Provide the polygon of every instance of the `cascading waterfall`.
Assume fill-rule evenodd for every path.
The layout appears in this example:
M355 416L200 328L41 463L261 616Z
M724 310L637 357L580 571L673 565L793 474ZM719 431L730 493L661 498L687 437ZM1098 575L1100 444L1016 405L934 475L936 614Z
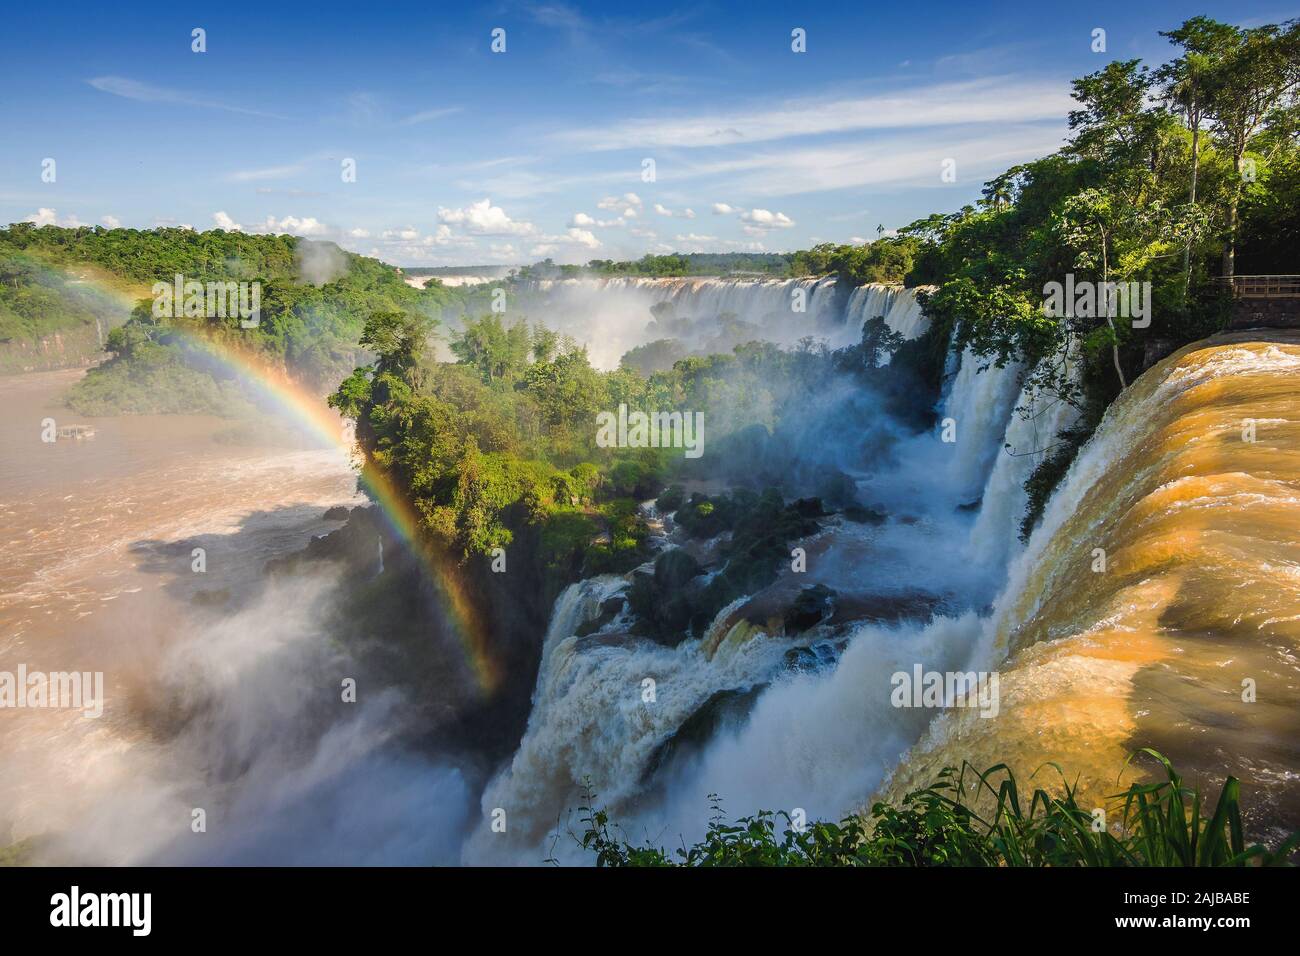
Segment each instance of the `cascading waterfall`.
M979 639L987 625L973 614L939 618L924 627L860 625L851 632L844 657L832 671L791 673L782 666L792 641L771 638L742 618L743 598L722 609L702 640L689 639L673 649L630 635L622 614L582 637L603 606L627 585L625 578L605 576L573 584L557 600L548 630L528 728L513 761L486 790L481 803L486 821L496 808L507 809L511 822L505 836L483 826L466 847L467 861L539 861L554 843L547 839L564 809L578 806L583 780L589 781L603 804L654 830L666 824L694 833L708 791L729 788L738 812L790 802L829 816L847 809L881 782L900 756L924 731L933 712L897 710L888 703L888 675L920 659L940 669L965 667L982 649ZM978 496L989 482L999 517L989 519L989 534L1008 539L1003 554L1010 554L1019 521L1014 513L1024 463L994 463L1003 440L1022 446L1026 429L1049 428L1042 416L1026 421L1013 412L1021 391L1019 367L996 368L968 353L960 356L941 410L958 422L956 447L942 444L937 434L919 437L916 457L899 467L914 469L923 487L942 460L964 498L947 493L917 508L931 511L938 527L970 529L970 521L954 523L954 505ZM662 796L651 800L646 790L648 764L668 739L716 693L768 684L744 729L722 733L697 760L676 769ZM791 286L806 284L811 312L825 308L828 280L752 281L618 279L605 285L642 291L658 301L687 302L703 311L741 308L746 296L783 307ZM921 333L925 323L912 290L870 285L849 294L840 322L855 329L875 314L907 338ZM911 567L892 576L933 577L935 533L928 520L911 533L905 525L889 529L891 554ZM654 681L654 701L642 699L646 680ZM953 560L961 560L959 539L952 536Z
M593 365L613 369L628 350L656 339L677 338L692 347L707 347L716 342L720 318L729 316L751 328L736 333L742 340L759 339L789 346L808 336L823 340L833 349L858 343L864 320L882 315L891 329L911 338L925 327L915 290L887 284L871 284L849 289L835 277L787 279L743 278L614 278L524 279L515 284L520 310L532 320L541 321L587 345ZM668 307L662 321L650 321L650 309L656 306ZM731 348L724 342L721 351Z
M1067 768L1083 806L1104 806L1130 754L1142 747L1155 747L1190 777L1216 780L1233 773L1259 810L1246 827L1265 839L1300 826L1300 802L1288 782L1300 757L1300 714L1293 692L1300 680L1294 652L1300 637L1300 402L1300 335L1234 333L1186 348L1148 371L1115 402L1062 481L1022 554L1012 564L1005 589L984 629L985 661L1001 670L1001 713L987 722L959 710L943 714L906 760L887 791L892 797L929 781L939 768L969 759L979 767L1005 761L1024 779L1049 760ZM1142 772L1129 767L1122 786ZM1270 692L1247 693L1257 684Z
M944 611L924 624L855 624L845 634L843 655L810 671L789 668L790 638L775 638L745 618L743 598L721 610L702 638L667 647L629 633L632 619L608 613L628 579L610 575L574 584L559 598L552 617L528 727L517 754L482 796L484 820L499 806L510 813L509 837L481 828L466 847L467 861L538 861L547 849L567 856L565 839L547 840L564 809L577 807L584 779L624 824L646 835L699 836L707 815L707 793L721 793L729 815L796 806L823 818L854 810L877 791L891 797L931 782L943 765L1007 761L1027 778L1046 760L1062 761L1085 779L1085 799L1102 799L1138 733L1183 765L1218 773L1225 759L1196 751L1203 734L1185 715L1205 711L1213 727L1231 727L1241 660L1250 677L1285 669L1283 680L1300 679L1289 653L1300 640L1300 497L1295 494L1300 341L1238 345L1230 341L1173 356L1125 391L1076 459L1025 547L1016 540L1026 503L1025 480L1076 416L1073 406L1023 383L1023 367L997 367L968 352L954 357L940 413L956 422L956 445L944 444L937 430L899 452L898 473L880 476L900 488L938 489L933 501L917 501L907 522L889 522L877 532L900 577L956 588ZM999 671L1002 697L994 712L893 707L890 676L919 664L928 671ZM742 723L719 725L697 753L650 776L664 744L716 694L761 688ZM856 289L843 304L846 325L880 313L895 331L920 333L914 295L883 287ZM1265 810L1300 815L1279 783L1300 756L1252 753ZM1252 712L1278 729L1268 739L1300 740L1300 719L1286 694ZM1267 429L1272 445L1241 443L1242 416ZM1219 635L1240 634L1227 685ZM1005 582L990 614L979 616L994 581ZM655 294L691 301L685 280ZM986 582L944 566L984 566ZM710 308L740 294L717 285ZM979 500L979 514L966 520L957 505ZM1094 571L1098 552L1110 562L1107 574Z
M527 732L512 762L487 788L481 801L486 820L495 808L507 808L510 823L506 835L482 827L471 839L464 854L470 863L541 860L535 853L565 807L575 807L587 781L606 803L617 804L637 794L647 762L675 731L718 690L750 687L766 679L780 663L788 645L755 638L746 642L724 643L710 659L699 641L687 641L674 648L626 635L627 622L617 619L592 634L580 637L574 633L594 618L601 605L628 585L623 577L606 575L572 584L559 598L550 624Z
M984 490L981 508L971 533L969 552L973 562L983 567L1000 570L1005 566L1018 545L1018 530L1028 503L1028 495L1023 485L1039 464L1052 453L1059 433L1074 423L1078 416L1078 408L1056 395L1039 390L1031 383L1026 383L1015 403L1015 411L1011 418L993 469ZM1079 364L1067 363L1067 381L1077 382Z
M1023 366L1015 363L1000 367L966 349L961 357L957 372L942 406L942 427L951 427L956 444L949 464L949 485L962 501L976 501L982 493L1003 442L999 440L1005 433L1019 394Z
M846 344L853 344L853 337L859 334L864 323L871 318L883 317L887 326L907 339L912 339L921 334L927 324L920 302L915 294L917 290L882 284L868 284L855 288L850 294L845 308Z

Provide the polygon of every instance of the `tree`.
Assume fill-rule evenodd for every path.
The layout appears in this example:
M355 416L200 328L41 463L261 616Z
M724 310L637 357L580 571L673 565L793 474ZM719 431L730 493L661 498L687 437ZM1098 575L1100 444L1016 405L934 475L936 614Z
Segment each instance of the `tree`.
M1227 242L1223 262L1224 275L1231 278L1235 273L1235 259L1239 227L1239 208L1246 180L1243 162L1253 140L1269 120L1279 114L1294 111L1297 89L1300 85L1300 21L1290 21L1282 26L1272 25L1235 31L1236 37L1222 41L1220 60L1210 69L1206 85L1206 112L1223 151L1231 159L1233 174L1227 198Z
M1207 113L1208 90L1227 50L1232 47L1237 36L1235 28L1204 17L1195 17L1184 22L1178 29L1160 33L1184 49L1183 55L1159 68L1155 74L1167 102L1183 119L1191 134L1189 205L1195 210L1201 150L1200 135ZM1183 253L1183 295L1185 299L1190 283L1192 238L1189 234Z
M375 368L377 375L394 375L413 387L419 385L420 369L429 339L438 321L416 313L394 312L374 312L367 321L359 341L361 345L377 353Z

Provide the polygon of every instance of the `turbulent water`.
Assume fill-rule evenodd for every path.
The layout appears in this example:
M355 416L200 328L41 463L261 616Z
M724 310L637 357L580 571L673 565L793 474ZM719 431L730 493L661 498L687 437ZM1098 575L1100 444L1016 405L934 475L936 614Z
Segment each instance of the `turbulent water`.
M903 439L889 464L860 472L859 494L891 515L880 527L837 521L802 544L810 555L805 573L782 572L777 584L725 607L705 633L672 649L628 634L629 622L617 617L592 634L577 637L606 601L629 584L623 578L605 577L572 585L559 599L550 625L530 723L519 751L481 798L483 820L500 808L510 813L511 827L504 835L482 825L465 850L468 862L539 862L547 853L575 859L568 815L588 785L637 835L671 843L702 832L712 792L722 796L729 812L798 807L817 815L839 815L873 790L925 729L932 713L890 707L889 675L920 660L937 669L959 668L979 653L979 618L968 610L990 601L1012 553L1025 500L1022 480L1046 452L1069 407L1021 389L1022 368L997 367L970 354L957 356L937 412L954 426L948 442L941 431ZM839 297L839 313L814 312L815 322L841 344L857 339L863 319L882 314L892 329L912 338L925 329L914 290L870 286ZM692 308L736 308L747 316L781 305L794 283L612 280ZM755 609L791 600L801 586L824 584L862 612L858 627L816 628L792 641ZM720 694L753 701L749 715L731 709L706 741L677 740L689 718L717 707ZM934 608L950 614L931 627L866 623L876 616L925 618ZM809 282L812 303L831 303L834 281ZM822 441L850 446L854 436L828 428ZM676 759L663 761L664 750L679 744ZM807 648L791 667L791 652ZM978 516L968 506L984 502Z
M61 710L7 711L0 741L0 845L33 836L36 862L402 863L586 861L572 836L586 785L617 815L629 839L673 846L702 834L714 793L732 816L766 807L832 818L929 781L945 764L1009 762L1026 776L1050 759L1078 774L1085 799L1103 799L1133 748L1152 745L1210 783L1228 772L1242 778L1251 831L1264 836L1298 825L1300 599L1300 336L1227 336L1186 349L1147 372L1120 397L1068 473L1026 545L1019 540L1027 479L1076 416L1070 404L1025 385L1025 369L952 354L932 431L917 435L872 418L872 394L830 395L804 409L811 449L855 478L860 499L887 515L879 524L832 518L806 540L807 570L783 569L774 583L723 608L704 631L671 648L632 634L627 608L612 616L632 576L607 575L571 584L554 604L526 731L513 757L485 782L412 750L401 739L410 700L379 688L354 709L337 710L338 677L353 665L326 633L326 613L342 583L321 572L265 580L263 566L337 526L324 509L357 501L347 456L306 443L231 441L229 423L203 418L99 419L92 441L40 443L41 419L67 417L54 398L79 372L0 379L6 466L0 473L0 669L100 668L108 675L104 718L87 721ZM596 363L612 367L627 348L670 335L710 348L720 317L781 343L815 336L835 346L857 342L863 321L878 315L906 338L926 328L914 291L878 285L849 290L832 280L613 280L536 283L521 296L532 318L542 318L588 343ZM928 671L997 670L1001 678L998 714L893 706L891 675L920 665ZM778 610L814 583L835 590L843 614L795 637L785 635ZM708 565L719 543L689 541L647 502L657 548L683 547ZM838 416L848 409L892 436L884 456ZM192 548L205 548L207 571L192 572ZM191 826L197 808L207 813L206 833Z
M457 772L431 764L392 744L404 708L397 694L366 694L352 711L337 710L339 674L353 673L324 639L324 615L339 583L323 573L266 578L266 560L291 554L342 522L323 517L328 507L359 503L347 455L281 428L260 439L256 425L191 415L83 419L59 405L59 396L82 372L76 371L0 378L0 444L5 456L0 472L0 672L102 671L102 717L85 718L81 709L26 708L0 710L0 847L34 838L30 858L36 862L115 864L165 862L425 862L448 859L469 799ZM93 424L92 439L42 442L42 422ZM194 831L194 810L204 811L206 831ZM204 550L202 570L196 570L194 548Z
M902 581L934 592L938 614L926 623L860 623L816 666L790 667L790 640L744 615L750 596L725 609L703 637L670 650L630 636L617 618L586 638L572 636L624 582L608 578L573 585L557 606L527 733L515 759L486 791L480 809L513 808L510 834L477 833L466 849L467 861L538 862L545 854L576 861L574 809L589 785L622 822L629 839L673 846L702 834L712 793L720 796L730 816L772 807L832 818L861 807L883 787L893 796L928 783L946 765L1011 763L1026 779L1051 759L1078 775L1083 798L1102 804L1135 748L1152 745L1209 786L1229 772L1242 779L1252 808L1248 827L1265 837L1295 827L1299 672L1294 661L1300 609L1296 377L1300 370L1300 346L1285 337L1271 343L1237 337L1186 350L1147 373L1116 405L1063 482L1027 547L1017 535L1027 502L1023 482L1078 415L1071 405L1023 384L1023 368L995 368L971 355L954 356L939 413L957 426L955 443L923 435L901 450L893 470L863 477L860 489L892 514L878 530L832 525L810 544L808 582L846 588L845 564L864 594L880 598ZM965 707L942 711L892 706L890 675L919 665L930 671L999 671L1002 691L996 715ZM722 691L750 701L667 765L658 759L691 715L709 711ZM898 292L886 314L907 315L906 292ZM1106 570L1091 571L1097 548L1106 550ZM1254 421L1255 443L1240 438L1246 420ZM1243 680L1256 689L1256 700L1242 702ZM645 679L654 680L657 698L644 700ZM817 554L840 556L819 568ZM799 641L815 645L818 628Z
M864 320L883 316L890 327L910 338L920 332L926 324L913 291L879 283L851 288L834 278L785 279L707 278L655 279L616 277L602 280L584 279L534 280L520 284L519 308L531 319L542 321L586 344L593 364L606 369L615 368L626 351L657 339L675 338L694 348L728 352L734 343L759 339L789 346L808 336L838 348L858 343ZM725 333L727 317L739 324L731 335ZM664 309L661 317L649 319L654 306Z
M1300 335L1268 332L1230 334L1186 348L1149 371L1115 403L1047 508L1042 524L1012 568L1008 586L985 630L991 659L1001 659L1003 708L999 719L984 721L957 712L938 722L895 781L894 793L927 778L937 767L970 758L977 766L1004 760L1026 774L1050 759L1078 774L1083 795L1098 805L1115 790L1126 756L1139 747L1153 747L1212 789L1227 773L1241 778L1248 825L1259 836L1273 836L1300 826L1296 782L1300 759L1300 417Z

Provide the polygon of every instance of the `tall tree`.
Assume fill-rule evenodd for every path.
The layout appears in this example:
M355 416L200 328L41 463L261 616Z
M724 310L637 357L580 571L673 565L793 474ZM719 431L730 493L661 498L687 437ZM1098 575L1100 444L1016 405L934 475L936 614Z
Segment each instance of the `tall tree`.
M1169 106L1180 115L1191 134L1189 204L1195 211L1201 151L1201 131L1206 119L1207 103L1207 89L1227 52L1234 47L1238 34L1234 27L1205 17L1193 17L1175 29L1160 34L1184 49L1183 55L1157 69L1155 77ZM1190 282L1192 237L1190 233L1183 252L1183 295L1186 296Z
M1294 20L1280 26L1272 25L1240 30L1208 77L1206 111L1223 152L1232 162L1233 176L1227 199L1227 243L1223 263L1224 275L1230 278L1235 274L1235 257L1239 225L1239 208L1246 181L1244 160L1253 140L1273 117L1293 109L1300 84L1300 22Z

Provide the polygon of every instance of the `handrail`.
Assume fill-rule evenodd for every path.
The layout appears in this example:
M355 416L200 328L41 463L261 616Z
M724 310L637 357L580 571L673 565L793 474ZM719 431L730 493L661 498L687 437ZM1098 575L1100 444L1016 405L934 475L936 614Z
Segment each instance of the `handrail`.
M1300 298L1300 275L1279 275L1239 275L1231 277L1220 277L1217 281L1230 283L1234 297L1239 298Z

